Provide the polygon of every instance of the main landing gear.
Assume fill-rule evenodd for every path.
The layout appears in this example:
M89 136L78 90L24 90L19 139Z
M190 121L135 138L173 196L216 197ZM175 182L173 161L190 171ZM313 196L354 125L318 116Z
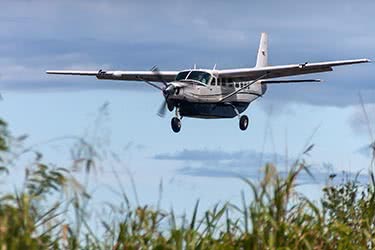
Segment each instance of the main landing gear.
M176 106L176 116L172 118L171 123L172 130L176 133L178 133L181 129L181 122L182 116L181 118L179 114L179 110Z
M248 126L249 122L249 118L245 115L241 115L243 116L240 116L239 122L239 126L242 131L246 130Z
M245 131L247 128L249 123L249 119L248 116L244 115L241 116L237 108L231 103L226 103L231 106L239 119L239 126L242 131Z

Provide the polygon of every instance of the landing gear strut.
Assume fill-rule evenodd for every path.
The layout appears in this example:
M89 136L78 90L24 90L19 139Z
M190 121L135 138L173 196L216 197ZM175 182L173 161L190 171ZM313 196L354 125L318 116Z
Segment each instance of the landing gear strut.
M246 130L248 126L249 122L249 120L248 116L244 115L241 116L240 113L236 107L236 106L231 103L225 103L231 106L239 119L239 126L242 131Z
M249 122L249 118L245 115L244 115L240 117L239 124L240 129L244 131L245 130L247 129Z

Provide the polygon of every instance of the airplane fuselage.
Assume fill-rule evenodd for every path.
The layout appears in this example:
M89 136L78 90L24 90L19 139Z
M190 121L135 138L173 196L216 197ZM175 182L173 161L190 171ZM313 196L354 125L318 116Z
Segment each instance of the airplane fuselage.
M178 86L185 85L184 87L179 89L172 94L168 96L168 103L179 108L179 112L181 116L207 119L212 118L233 118L246 110L249 104L261 96L266 92L266 85L259 82L257 82L241 90L236 94L228 98L224 101L219 101L224 97L250 83L248 82L229 82L224 79L219 79L213 78L209 84L203 85L192 82L172 82L171 84Z

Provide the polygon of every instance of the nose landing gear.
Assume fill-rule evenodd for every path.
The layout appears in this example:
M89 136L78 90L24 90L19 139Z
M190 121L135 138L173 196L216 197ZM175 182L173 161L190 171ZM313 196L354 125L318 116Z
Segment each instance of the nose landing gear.
M179 109L180 108L176 107L175 112L175 117L172 118L171 123L172 130L176 133L178 133L181 129L181 123L182 115L181 117L179 113Z
M172 129L175 133L178 133L180 131L181 127L181 120L179 118L175 117L173 117L171 121L171 125Z

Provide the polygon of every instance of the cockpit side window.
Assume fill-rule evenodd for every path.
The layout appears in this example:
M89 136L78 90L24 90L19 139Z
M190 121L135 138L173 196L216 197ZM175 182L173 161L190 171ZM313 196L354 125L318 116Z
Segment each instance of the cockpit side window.
M213 77L211 83L212 86L215 86L216 84L216 82L217 78L215 77ZM219 84L218 83L218 85L219 85Z
M185 71L178 73L178 75L176 77L176 81L178 81L185 80L188 75L190 72L191 71Z

